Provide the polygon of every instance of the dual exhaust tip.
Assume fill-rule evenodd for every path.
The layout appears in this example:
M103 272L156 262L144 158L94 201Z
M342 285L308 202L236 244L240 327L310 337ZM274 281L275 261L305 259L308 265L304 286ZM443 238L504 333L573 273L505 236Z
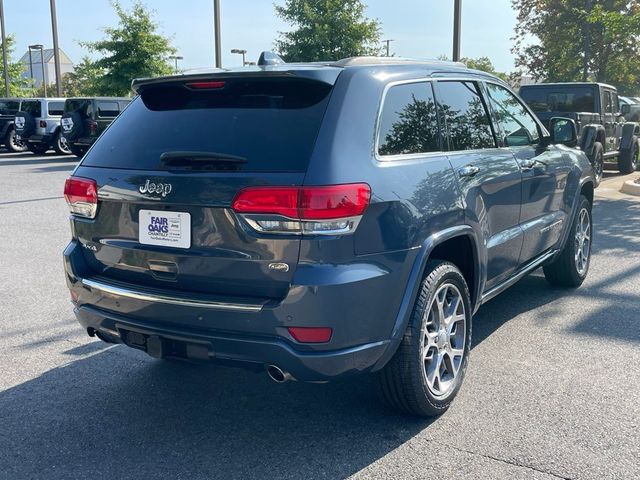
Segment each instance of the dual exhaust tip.
M266 370L268 375L271 379L277 383L284 383L290 380L294 380L293 376L290 373L283 370L275 365L267 365Z

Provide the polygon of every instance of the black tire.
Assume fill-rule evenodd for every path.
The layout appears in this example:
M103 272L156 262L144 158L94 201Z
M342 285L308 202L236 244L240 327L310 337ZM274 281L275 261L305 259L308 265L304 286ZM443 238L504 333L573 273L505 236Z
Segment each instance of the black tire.
M587 276L589 268L591 256L592 239L593 235L592 230L592 206L588 199L583 195L581 195L578 208L569 233L569 236L563 249L553 263L544 266L543 269L545 277L550 284L555 286L570 287L574 288L581 285ZM584 245L579 239L577 233L582 224L582 218L583 212L587 215L588 221L588 244L586 247L586 258L583 271L579 267L578 252ZM581 254L584 260L585 255Z
M16 133L14 128L11 128L8 132L5 138L4 142L5 146L10 152L17 153L26 152L27 148L24 142L20 141L17 141L15 137Z
M70 144L69 143L69 148L72 154L73 154L79 158L82 158L86 152L86 148Z
M599 142L594 142L593 150L591 162L594 173L594 188L597 188L600 184L603 176L604 164L604 150L603 145Z
M32 153L38 155L42 155L47 152L48 149L49 151L49 146L45 144L37 143L38 144L34 143L25 142L28 150Z
M65 138L59 130L54 137L53 147L56 153L62 155L68 155L73 154Z
M384 403L394 409L417 416L439 416L447 410L461 387L466 369L470 350L472 310L469 291L463 275L457 267L451 263L438 260L430 260L426 267L426 272L414 308L411 319L400 345L391 360L377 375L380 395ZM458 330L459 320L456 324L456 336L455 343L444 341L445 347L441 350L442 338L436 333L436 342L427 348L424 343L433 319L431 313L438 310L432 310L436 297L436 292L440 298L443 289L446 303L450 285L456 287L450 290L459 295L460 301L454 309L459 317L464 317L464 327ZM429 348L446 353L446 344L451 348L458 348L462 353L457 363L458 369L445 394L438 395L427 381L427 362L432 362L425 353ZM437 363L441 368L433 369L439 371L438 384L442 385L442 366L447 373L454 359L449 352L448 360ZM465 312L459 313L460 304ZM439 331L445 327L439 326Z
M639 160L640 149L638 143L638 138L634 135L632 139L631 147L629 149L621 150L620 154L618 158L618 168L621 174L629 174L634 172L638 168Z

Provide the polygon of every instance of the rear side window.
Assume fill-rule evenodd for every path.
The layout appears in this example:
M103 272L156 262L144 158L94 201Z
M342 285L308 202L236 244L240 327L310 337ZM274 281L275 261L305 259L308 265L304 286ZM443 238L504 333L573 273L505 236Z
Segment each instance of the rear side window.
M0 101L0 115L13 115L19 111L19 101L6 100L4 101Z
M148 86L111 125L95 144L83 161L83 165L102 167L149 170L168 169L159 159L164 152L202 152L241 157L247 161L236 168L243 171L305 171L310 159L322 121L331 89L330 85L312 80L259 78L255 79L227 79L221 88L191 89L179 84Z
M382 108L378 133L378 153L383 156L432 152L441 150L437 112L431 83L425 82L418 82L392 86L387 91Z
M30 113L34 117L42 117L41 101L22 101L21 110Z
M120 113L119 105L117 101L97 101L98 116L104 118L114 118Z
M64 102L49 102L48 105L48 112L49 116L60 116L63 114L64 106Z
M91 116L92 110L92 101L89 99L70 99L65 101L64 108L64 113L69 113L76 112L83 116Z
M438 85L438 100L442 115L446 122L449 139L450 151L491 148L495 148L496 144L487 110L481 97L476 83L469 81L440 81Z

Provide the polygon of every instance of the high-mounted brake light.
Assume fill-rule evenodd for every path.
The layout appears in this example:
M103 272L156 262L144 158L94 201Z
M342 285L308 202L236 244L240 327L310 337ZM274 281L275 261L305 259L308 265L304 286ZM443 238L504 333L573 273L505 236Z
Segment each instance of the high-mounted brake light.
M249 187L238 192L232 204L233 210L238 213L255 229L265 233L322 234L333 235L353 232L370 201L371 191L369 185L362 183L338 185L299 187Z
M186 86L193 89L219 89L225 86L225 81L199 81L197 82L192 82L186 83Z
M71 213L80 216L90 218L94 218L97 210L97 185L96 180L77 177L70 177L65 181L64 194L65 200L67 201Z

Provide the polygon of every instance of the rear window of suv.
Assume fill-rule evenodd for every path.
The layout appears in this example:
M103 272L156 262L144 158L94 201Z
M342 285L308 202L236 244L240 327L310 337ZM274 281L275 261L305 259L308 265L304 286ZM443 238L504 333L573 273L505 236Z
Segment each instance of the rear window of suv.
M324 114L331 89L330 85L316 81L296 79L227 79L221 88L191 89L179 84L147 86L122 115L118 117L83 160L85 166L149 170L167 169L160 161L161 154L168 152L203 152L230 155L247 159L238 168L244 171L304 171L307 167Z
M534 87L524 87L520 89L520 96L529 106L535 112L595 112L594 88L588 87L578 87L572 86L568 88L560 86L536 86Z
M22 101L21 110L30 113L32 117L42 117L42 110L40 101Z
M19 111L19 101L6 100L4 101L0 101L0 115L13 115Z

